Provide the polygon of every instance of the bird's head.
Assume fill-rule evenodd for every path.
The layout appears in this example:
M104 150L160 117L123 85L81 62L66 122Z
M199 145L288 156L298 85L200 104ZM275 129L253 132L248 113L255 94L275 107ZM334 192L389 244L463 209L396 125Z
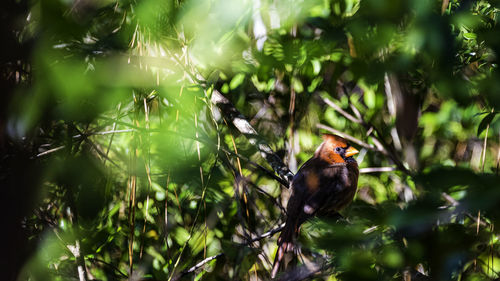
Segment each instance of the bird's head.
M329 163L344 163L353 158L349 158L360 152L353 147L343 138L336 135L328 134L324 134L323 137L324 141L318 148L316 151L315 156L319 157L325 161Z

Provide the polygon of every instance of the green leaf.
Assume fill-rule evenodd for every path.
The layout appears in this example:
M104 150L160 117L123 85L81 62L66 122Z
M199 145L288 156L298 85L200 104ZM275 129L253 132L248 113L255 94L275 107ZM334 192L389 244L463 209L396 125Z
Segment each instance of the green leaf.
M207 85L212 85L216 83L219 79L220 73L220 71L216 70L212 72L207 79Z
M368 89L370 90L365 91L364 96L364 101L368 108L372 109L375 107L376 103L376 97L375 93L372 89Z
M234 76L229 85L231 90L235 89L236 88L240 85L241 85L245 78L245 75L241 73L240 73L235 76Z
M314 75L318 75L321 70L321 65L320 61L316 60L312 60L311 63L313 67L313 71Z
M476 37L478 36L474 33L464 33L463 35L465 38L470 40L478 38Z
M317 87L323 80L324 79L320 76L319 76L315 78L311 81L311 83L308 87L308 91L311 92L313 92Z
M177 227L173 232L173 237L179 245L183 245L189 238L190 240L190 235L188 231L183 228L179 227Z
M478 128L477 135L478 137L482 132L482 131L486 129L486 128L492 121L495 116L498 112L492 112L485 116L480 123Z
M298 93L300 93L304 91L304 88L302 82L298 79L292 79L292 83L294 90Z
M480 112L473 115L474 117L486 114L490 113L487 111L483 111L485 112Z

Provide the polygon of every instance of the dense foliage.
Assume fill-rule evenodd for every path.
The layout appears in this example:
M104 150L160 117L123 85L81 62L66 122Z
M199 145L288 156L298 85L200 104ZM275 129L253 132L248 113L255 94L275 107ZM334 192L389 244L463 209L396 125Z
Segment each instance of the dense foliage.
M97 279L206 280L267 280L276 245L276 235L263 235L282 224L288 191L259 152L259 147L233 125L227 112L214 105L211 98L215 91L222 93L282 160L293 173L313 154L323 132L343 134L361 151L357 159L361 169L357 197L339 220L319 218L306 222L301 231L302 265L285 278L328 280L498 280L500 276L500 242L497 228L500 223L500 122L496 112L500 107L500 30L498 1L418 0L273 0L106 1L12 0L2 16L7 49L3 51L1 77L7 90L0 121L2 159L0 181L6 190L3 214L9 216L6 232L12 232L6 256L12 272L7 278L37 280Z

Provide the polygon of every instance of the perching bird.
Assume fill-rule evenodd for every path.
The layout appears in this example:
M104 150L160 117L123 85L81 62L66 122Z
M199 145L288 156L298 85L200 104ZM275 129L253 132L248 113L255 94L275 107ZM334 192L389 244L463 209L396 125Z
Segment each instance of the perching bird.
M273 279L283 266L283 259L286 253L294 250L293 244L299 233L300 225L313 216L324 216L333 215L351 203L356 192L359 172L357 162L352 156L360 152L349 145L345 139L335 135L326 134L322 136L324 140L315 152L314 156L304 163L292 180L291 185L292 192L287 207L287 216L286 223L278 239L278 248L273 265L271 275Z

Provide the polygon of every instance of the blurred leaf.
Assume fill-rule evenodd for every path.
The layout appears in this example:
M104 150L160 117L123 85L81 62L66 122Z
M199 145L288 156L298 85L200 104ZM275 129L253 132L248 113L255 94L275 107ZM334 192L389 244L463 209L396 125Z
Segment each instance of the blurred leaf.
M245 74L240 73L236 75L232 78L232 79L229 85L230 85L230 89L232 89L232 90L236 88L242 84L245 78Z
M492 121L498 112L491 112L493 113L488 113L481 121L478 127L477 134L478 137L486 128Z
M464 37L467 39L476 39L477 37L478 36L474 33L464 33Z

